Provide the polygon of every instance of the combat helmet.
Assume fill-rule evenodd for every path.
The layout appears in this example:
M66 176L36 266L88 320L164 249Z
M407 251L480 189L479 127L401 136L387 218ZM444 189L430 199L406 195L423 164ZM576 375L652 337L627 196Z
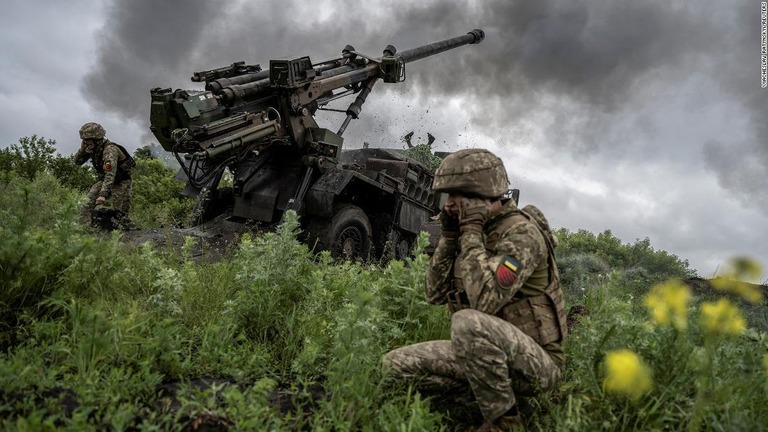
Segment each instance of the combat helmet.
M436 192L455 192L487 198L497 198L501 196L508 190L509 182L502 160L492 153L484 149L465 149L450 154L442 161L435 173L432 190Z
M87 139L93 139L97 140L104 139L106 132L104 128L100 124L93 122L88 122L83 125L79 130L80 138L84 140Z

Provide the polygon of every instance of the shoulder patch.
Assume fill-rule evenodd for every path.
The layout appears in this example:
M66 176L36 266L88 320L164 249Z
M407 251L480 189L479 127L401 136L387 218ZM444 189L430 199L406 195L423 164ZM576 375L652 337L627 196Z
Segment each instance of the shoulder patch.
M517 275L522 268L522 265L516 260L511 257L503 257L496 271L496 279L498 284L503 288L508 288L512 286L517 279Z
M104 165L104 170L106 171L110 171L112 166L110 162L106 162Z

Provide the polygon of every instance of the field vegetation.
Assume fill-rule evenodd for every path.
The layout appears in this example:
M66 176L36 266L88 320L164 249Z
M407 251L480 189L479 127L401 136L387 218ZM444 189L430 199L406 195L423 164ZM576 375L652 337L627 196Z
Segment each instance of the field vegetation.
M119 233L95 233L77 222L77 206L94 175L54 152L53 142L32 136L0 153L0 430L229 430L408 431L469 430L478 423L476 411L446 406L390 381L380 370L380 356L397 346L449 336L448 310L425 303L422 284L428 258L419 252L427 240L424 235L413 258L379 263L335 262L326 253L315 255L297 240L299 219L290 213L276 232L244 237L225 260L198 263L190 255L194 240L189 239L181 253L159 246L126 244ZM735 259L712 291L693 290L679 281L696 276L684 259L652 247L647 238L624 244L609 231L597 234L560 229L558 254L568 307L580 305L568 343L566 376L552 392L530 399L538 413L527 420L527 429L544 431L647 430L766 430L768 426L768 342L765 300L759 286L732 282L762 275L755 262ZM146 154L139 159L134 179L133 221L142 228L170 227L182 223L192 206L178 195L182 185L172 181L174 173Z

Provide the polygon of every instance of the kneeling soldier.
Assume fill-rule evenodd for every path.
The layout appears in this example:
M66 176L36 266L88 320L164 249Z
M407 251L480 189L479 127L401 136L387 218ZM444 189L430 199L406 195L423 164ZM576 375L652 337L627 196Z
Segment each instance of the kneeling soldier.
M451 314L451 340L425 342L403 347L387 353L383 360L385 371L397 378L411 381L422 391L472 393L485 419L481 430L498 430L520 422L518 396L551 387L561 378L565 360L563 345L567 332L562 293L554 251L556 241L542 213L534 205L519 209L513 200L501 199L509 186L502 160L486 150L468 148L446 156L436 172L432 191L448 193L448 198L439 217L442 223L440 239L430 262L425 284L426 298L432 304L448 304Z

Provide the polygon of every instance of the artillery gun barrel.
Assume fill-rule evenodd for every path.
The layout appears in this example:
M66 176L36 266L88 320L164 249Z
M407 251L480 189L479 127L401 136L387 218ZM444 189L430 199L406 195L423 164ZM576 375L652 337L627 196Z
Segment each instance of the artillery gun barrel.
M401 58L406 63L414 61L465 45L470 44L476 44L481 42L485 36L483 31L479 29L474 29L465 35L436 42L419 47L399 52L396 56Z
M383 73L379 67L379 63L383 58L379 58L363 67L354 69L345 70L345 66L332 70L318 77L317 81L321 83L320 90L325 91L356 83L363 82L370 78L377 76L381 78ZM480 42L484 39L484 32L478 28L465 35L444 40L408 50L398 53L394 57L399 59L404 63L415 61L458 47L469 44L476 44ZM394 47L388 46L385 52L385 56L394 51Z
M346 110L346 118L336 135L341 136L352 119L358 118L363 105L377 80L382 79L386 82L395 83L405 79L405 64L455 48L468 44L476 44L484 40L484 32L478 28L462 36L456 37L433 43L405 51L396 55L396 49L389 44L383 51L384 56L374 62L374 66L381 66L372 70L370 63L362 70L369 73L363 79L357 72L345 74L323 80L325 85L330 89L337 83L346 79L360 82L364 79L368 79L365 86L360 91L357 98Z
M330 60L316 65L315 70L318 75L316 80L324 82L323 90L333 89L364 81L378 73L375 64L369 64L363 67L357 67L343 63L343 59ZM271 87L268 70L250 75L241 82L236 79L220 79L223 85L228 80L232 83L215 90L211 88L214 93L223 97L226 104L231 106L239 101L253 99L269 91ZM429 44L400 52L394 55L405 63L416 61L430 56L468 44L476 44L481 42L485 36L483 30L475 29L464 35Z

